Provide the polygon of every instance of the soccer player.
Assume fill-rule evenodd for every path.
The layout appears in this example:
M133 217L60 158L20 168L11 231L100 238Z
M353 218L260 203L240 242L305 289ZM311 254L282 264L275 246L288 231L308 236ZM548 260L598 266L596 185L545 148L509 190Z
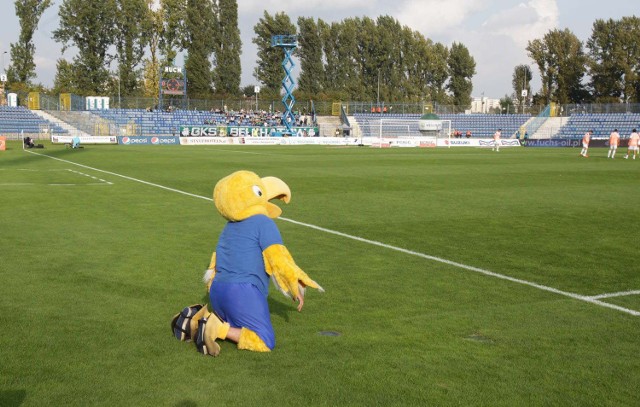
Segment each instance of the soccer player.
M610 134L609 142L610 148L609 146L608 157L614 159L619 143L620 136L616 128L615 130Z
M500 142L501 133L501 129L499 129L494 133L493 138L493 144L492 151L496 151L499 152Z
M589 130L585 134L582 139L582 149L580 155L584 157L588 157L588 151L590 139L593 131Z
M638 142L640 137L635 127L630 135L628 143L628 153L623 157L627 160L630 153L633 152L633 159L635 160L638 153Z

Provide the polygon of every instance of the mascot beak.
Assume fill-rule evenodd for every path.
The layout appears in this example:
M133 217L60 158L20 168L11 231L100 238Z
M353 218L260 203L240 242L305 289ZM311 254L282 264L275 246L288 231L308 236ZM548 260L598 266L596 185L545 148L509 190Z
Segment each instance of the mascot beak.
M278 206L268 201L275 199L281 200L288 204L291 198L291 192L289 186L283 181L275 177L263 177L261 180L265 188L265 197L267 201L266 205L269 218L276 218L281 215L282 211Z

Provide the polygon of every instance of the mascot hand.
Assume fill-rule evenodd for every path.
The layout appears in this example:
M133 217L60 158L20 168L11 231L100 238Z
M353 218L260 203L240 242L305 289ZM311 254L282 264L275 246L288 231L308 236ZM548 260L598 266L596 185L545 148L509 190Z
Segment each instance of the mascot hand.
M264 250L263 255L266 271L272 278L277 288L285 295L299 302L298 310L301 311L304 301L304 292L306 287L316 288L323 293L324 289L308 276L305 272L296 265L291 255L285 246L279 244L275 244Z
M210 287L212 283L215 276L216 270L215 271L216 259L216 252L213 252L209 267L208 268L203 276L203 281L206 285L207 293L210 291Z

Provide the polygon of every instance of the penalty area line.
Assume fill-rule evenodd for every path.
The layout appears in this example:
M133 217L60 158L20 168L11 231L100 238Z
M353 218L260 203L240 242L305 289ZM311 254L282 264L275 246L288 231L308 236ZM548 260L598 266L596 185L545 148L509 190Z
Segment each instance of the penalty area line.
M588 303L602 307L608 308L635 316L640 316L640 311L633 310L598 300L605 297L598 296L586 296L561 290L551 287L497 273L491 271L414 251L387 244L373 240L367 239L314 225L286 218L280 217L280 220L326 233L395 251L406 254L449 265L454 267L523 285ZM92 167L66 160L44 154L27 151L28 153L52 159L91 170L107 174L179 194L209 201L213 201L213 199L173 188L168 187L120 174Z
M612 293L607 293L588 297L588 298L595 299L611 298L616 297L635 295L640 295L640 290L633 290L629 291L620 292Z

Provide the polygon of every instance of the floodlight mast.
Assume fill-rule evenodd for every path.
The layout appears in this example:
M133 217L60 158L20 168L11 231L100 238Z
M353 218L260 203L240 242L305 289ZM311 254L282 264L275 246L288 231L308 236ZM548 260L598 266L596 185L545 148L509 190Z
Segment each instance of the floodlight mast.
M283 114L282 121L291 135L292 131L292 127L295 122L295 118L292 112L295 102L293 91L295 83L292 75L292 71L295 66L292 57L293 52L297 46L297 35L274 35L271 39L271 46L282 48L285 54L283 59L282 66L285 72L285 76L282 81L282 85L285 93L282 100L285 110Z

